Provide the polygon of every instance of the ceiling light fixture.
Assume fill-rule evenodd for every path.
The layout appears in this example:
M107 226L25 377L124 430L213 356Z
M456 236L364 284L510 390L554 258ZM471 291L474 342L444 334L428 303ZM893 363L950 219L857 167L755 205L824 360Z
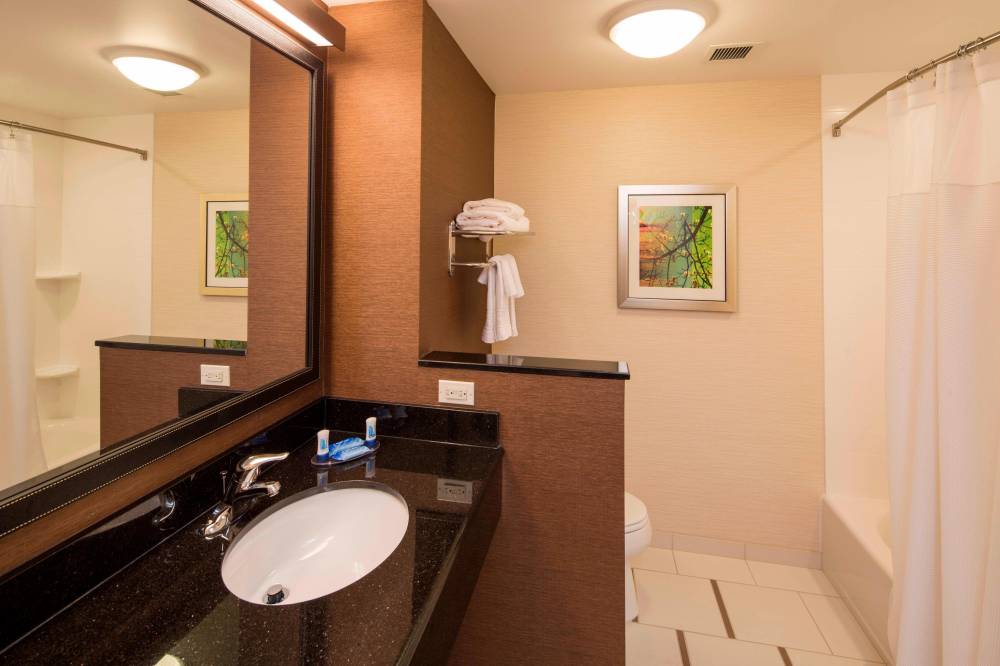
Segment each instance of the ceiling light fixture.
M275 0L244 0L270 15L302 37L308 40L316 46L323 47L334 46L331 41Z
M187 59L173 54L151 49L126 47L107 50L106 56L122 75L141 87L158 92L174 92L188 87L200 79L205 72L199 65Z
M609 36L612 41L629 54L643 58L661 58L681 50L703 31L714 15L714 5L697 0L658 0L628 5L614 15L610 22Z

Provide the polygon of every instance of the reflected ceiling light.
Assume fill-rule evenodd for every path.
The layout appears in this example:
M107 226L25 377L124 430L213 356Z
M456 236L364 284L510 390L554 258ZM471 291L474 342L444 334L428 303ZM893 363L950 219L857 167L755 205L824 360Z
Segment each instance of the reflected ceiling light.
M628 5L611 18L609 35L611 40L629 54L643 58L659 58L673 54L685 47L706 27L714 12L714 7L706 2L680 0L674 1L666 0Z
M316 46L326 47L334 45L321 34L275 0L244 0L257 7L279 21L302 37L310 41Z
M201 78L203 71L197 64L173 54L150 49L124 47L110 50L107 56L120 73L134 83L146 89L161 92L174 92L188 87Z

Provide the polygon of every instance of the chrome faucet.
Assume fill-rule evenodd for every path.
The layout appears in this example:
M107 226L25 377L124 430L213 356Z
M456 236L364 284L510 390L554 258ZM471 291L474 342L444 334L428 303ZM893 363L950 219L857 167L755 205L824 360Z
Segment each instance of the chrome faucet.
M242 459L237 466L239 477L237 481L225 484L224 498L210 511L207 523L198 532L208 540L220 537L228 541L232 525L238 517L233 509L237 502L262 496L273 497L280 493L281 484L277 481L257 482L262 467L271 463L285 460L289 455L288 451L280 453L255 454Z

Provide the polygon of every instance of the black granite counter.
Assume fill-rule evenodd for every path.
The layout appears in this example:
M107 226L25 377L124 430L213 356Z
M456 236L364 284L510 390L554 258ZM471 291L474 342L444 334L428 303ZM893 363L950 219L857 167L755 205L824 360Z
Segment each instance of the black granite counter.
M327 469L314 468L309 461L314 451L314 439L303 442L301 427L296 431L299 445L288 459L262 472L260 480L280 480L283 488L277 498L256 500L239 522L241 527L273 503L314 487L351 480L370 479L395 489L404 497L411 515L401 546L372 573L336 593L303 603L269 607L245 602L232 595L223 584L220 571L226 543L206 540L195 531L204 521L204 515L185 515L179 500L178 511L186 526L0 654L0 662L23 664L284 664L407 664L444 663L482 565L500 512L500 449L495 444L458 444L380 436L381 448L370 458ZM136 530L147 530L151 518L164 518L164 503L153 496L95 530L109 553L141 538ZM30 608L33 592L50 592L59 579L47 574L43 561L2 586L4 614L16 613L19 598ZM274 438L230 457L201 477L199 489L180 488L177 496L204 495L205 489L218 483L218 471L246 453L289 449ZM85 577L100 569L100 553L90 549L88 558L77 556L49 572ZM442 481L463 482L472 488L471 503L438 500ZM333 441L354 433L332 432Z
M432 351L420 357L418 364L423 367L437 367L512 373L519 373L588 378L626 380L631 377L627 363L620 361L607 361L494 354L436 351Z
M161 351L242 356L246 356L247 350L247 341L215 339L191 338L139 335L126 335L113 338L96 340L95 345L100 347L154 351Z

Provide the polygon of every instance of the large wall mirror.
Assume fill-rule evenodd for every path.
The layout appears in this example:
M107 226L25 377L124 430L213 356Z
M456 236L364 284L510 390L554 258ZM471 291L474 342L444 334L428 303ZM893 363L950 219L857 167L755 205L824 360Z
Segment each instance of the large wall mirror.
M318 378L318 303L323 64L319 58L235 0L85 0L52 6L36 2L5 3L0 31L0 536Z

